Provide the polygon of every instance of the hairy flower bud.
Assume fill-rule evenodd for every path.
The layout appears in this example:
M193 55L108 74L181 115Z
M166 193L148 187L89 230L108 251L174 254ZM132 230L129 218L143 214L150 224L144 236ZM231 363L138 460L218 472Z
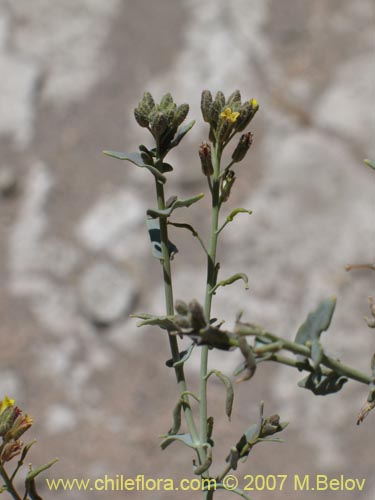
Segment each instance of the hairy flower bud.
M218 125L219 121L220 114L222 110L225 105L225 98L224 94L220 91L216 93L215 99L210 107L210 114L209 121L212 127L216 129Z
M177 313L184 316L188 315L189 311L188 305L183 301L181 300L177 300L175 303L175 309Z
M211 147L210 144L206 143L202 143L199 149L199 157L200 157L203 174L208 177L209 176L211 176L214 172L212 161L211 151Z
M189 105L185 103L179 106L178 107L176 111L174 116L174 120L173 124L176 128L181 125L182 122L184 121L188 114L189 110Z
M23 443L17 440L18 441L13 441L9 442L5 445L0 457L0 461L3 462L8 462L14 458L15 456L19 455L22 449Z
M219 144L223 144L228 138L231 130L232 130L232 123L230 120L226 119L222 119L217 134L217 140Z
M271 417L264 419L262 425L259 437L261 438L265 438L281 431L287 426L287 422L280 422L280 418L279 415L272 415Z
M243 104L243 105L240 109L240 114L236 122L236 131L240 132L244 130L248 125L255 115L259 108L259 105L255 99L251 99L251 100Z
M217 101L219 103L221 108L223 108L225 105L225 97L223 93L224 92L218 91L215 97L215 101Z
M239 90L235 90L229 97L226 105L230 107L233 107L234 104L240 105L241 103L241 95Z
M145 110L140 107L138 107L134 109L134 115L137 122L141 127L148 127L149 125L149 120L148 113L144 111Z
M160 102L160 108L164 110L172 104L173 104L173 100L172 96L168 91L162 98Z
M13 440L17 440L32 426L33 420L32 418L25 414L20 414L16 419L12 427L5 436L4 440L7 441Z
M155 103L151 93L145 91L141 102L140 105L142 107L147 111L150 112L155 108Z
M203 309L201 305L194 299L189 303L189 309L191 313L192 318L191 321L191 326L193 330L197 331L205 327L207 323L205 318Z
M204 90L201 95L201 110L204 121L209 123L211 115L210 110L213 100L211 92L208 90Z
M253 141L253 135L250 131L246 133L241 135L240 139L232 155L232 159L234 162L238 162L242 161L250 147Z
M151 130L156 140L159 140L162 135L166 130L168 126L168 123L167 118L163 112L161 111L157 111L152 115L151 124Z
M1 413L0 418L0 437L4 437L8 431L12 428L13 424L17 418L21 413L21 410L16 406L13 405L6 407L4 411Z

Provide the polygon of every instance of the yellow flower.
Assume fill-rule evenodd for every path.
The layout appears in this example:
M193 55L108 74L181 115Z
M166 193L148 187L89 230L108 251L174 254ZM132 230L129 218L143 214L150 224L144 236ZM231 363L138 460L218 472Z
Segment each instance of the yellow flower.
M11 399L7 396L5 396L3 400L0 403L0 416L4 411L5 409L9 407L14 406L15 402L15 400L13 399Z
M257 100L253 98L253 99L250 100L250 103L253 108L257 107L259 106Z
M240 114L239 112L232 112L231 108L229 107L228 107L220 114L220 118L225 119L233 123L235 122Z

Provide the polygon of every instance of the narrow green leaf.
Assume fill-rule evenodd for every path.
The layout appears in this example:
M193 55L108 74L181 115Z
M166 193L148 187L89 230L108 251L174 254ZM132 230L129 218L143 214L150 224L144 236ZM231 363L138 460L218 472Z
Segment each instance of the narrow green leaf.
M246 213L250 215L252 214L252 211L247 209L241 208L236 208L238 209L234 209L227 218L226 220L229 222L232 222L235 217L240 213Z
M143 158L141 153L137 152L129 153L124 153L116 151L108 150L110 151L103 151L104 154L111 157L122 160L126 160L130 162L139 167L146 168L160 181L165 184L167 178L155 167L146 163Z
M232 383L230 379L220 371L218 370L211 370L206 377L206 380L213 374L225 385L226 389L226 404L225 402L226 416L227 414L229 421L231 418L231 416L234 398L234 392Z
M170 331L179 331L178 327L174 321L174 316L155 316L148 314L139 314L135 315L130 315L130 317L139 319L143 320L137 323L137 327L146 326L146 325L151 326L158 326L162 329Z
M171 206L163 210L153 209L148 209L146 214L154 218L156 217L167 218L172 214L175 209L184 207L188 207L194 203L198 201L204 197L204 192L194 196L186 199L176 199L171 205Z
M247 452L251 450L250 449L248 445L253 446L257 441L261 428L261 427L258 423L256 424L252 424L245 432L241 437L236 446L236 447L239 452L241 458L244 456L243 453L244 448L246 447Z
M24 447L22 451L21 456L18 462L20 464L22 464L26 456L30 449L37 441L35 438L34 440L29 443L26 445Z
M212 438L214 423L214 418L215 417L211 416L207 418L207 438L210 439Z
M175 368L184 364L190 357L193 350L195 346L195 343L192 343L188 348L188 349L182 352L181 355L180 360L174 363L173 366Z
M329 328L336 304L336 297L330 297L330 298L323 300L314 311L309 314L305 322L301 326L298 331L294 342L304 345L309 341L319 340L321 333Z
M57 457L46 464L42 465L35 469L30 470L26 476L25 484L27 485L27 484L37 476L44 471L48 469L58 461Z
M190 433L184 434L168 435L164 435L160 436L164 439L160 445L163 450L166 449L169 445L175 441L177 441L181 442L187 446L191 448L196 449L196 447L193 442Z
M316 395L320 395L322 396L338 392L348 380L347 378L338 374L332 372L327 375L320 374L316 373L312 373L308 376L299 382L298 381L298 386L312 391Z
M217 230L217 234L219 234L226 226L228 224L233 221L233 220L237 214L242 213L246 213L250 215L253 213L251 212L253 211L242 208L238 208L234 210L233 210L219 229Z
M233 376L237 377L239 375L244 371L247 369L247 361L243 361L233 372Z
M176 223L168 221L168 224L178 228L181 228L186 229L191 232L193 236L197 238L201 245L205 253L208 255L208 252L204 243L198 232L189 224L185 223Z
M104 150L103 153L108 156L121 160L127 160L131 162L140 167L145 167L146 165L143 160L141 153L137 152L129 153L125 153L117 151L111 150Z
M171 428L168 434L174 435L177 434L180 429L181 425L181 412L183 404L182 401L178 401L173 411L173 423Z
M195 124L195 120L194 120L183 126L178 130L176 135L172 142L170 144L169 149L171 149L175 147L180 143L183 138L191 129L194 125Z
M213 296L216 292L217 288L226 286L231 284L239 280L240 280L244 281L245 285L245 289L249 289L248 282L248 276L244 273L236 273L229 278L221 281L210 291Z
M246 368L247 374L236 381L238 382L249 380L253 376L256 370L257 365L255 356L252 348L247 342L246 338L242 336L238 336L238 344L242 354L244 356L246 363Z

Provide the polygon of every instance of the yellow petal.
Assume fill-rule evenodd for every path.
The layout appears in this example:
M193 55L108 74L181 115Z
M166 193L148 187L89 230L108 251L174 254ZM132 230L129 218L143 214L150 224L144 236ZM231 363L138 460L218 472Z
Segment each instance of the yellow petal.
M224 119L229 118L230 118L230 116L232 112L230 107L227 107L222 113L221 111L220 117Z
M237 119L240 114L239 112L232 112L228 117L231 122L234 123Z
M1 400L0 409L0 416L4 411L5 409L11 406L14 406L15 402L15 400L13 399L11 399L6 395L2 401Z

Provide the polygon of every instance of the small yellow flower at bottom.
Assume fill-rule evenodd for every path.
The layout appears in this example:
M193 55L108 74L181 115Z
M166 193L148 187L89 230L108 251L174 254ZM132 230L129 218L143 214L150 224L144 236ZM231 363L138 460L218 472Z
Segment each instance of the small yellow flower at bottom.
M228 107L220 114L220 118L225 119L233 123L236 121L240 113L238 112L232 112L231 108L229 107Z
M0 403L0 416L4 411L5 409L11 406L14 406L15 402L15 400L13 399L11 399L6 395L2 401Z

